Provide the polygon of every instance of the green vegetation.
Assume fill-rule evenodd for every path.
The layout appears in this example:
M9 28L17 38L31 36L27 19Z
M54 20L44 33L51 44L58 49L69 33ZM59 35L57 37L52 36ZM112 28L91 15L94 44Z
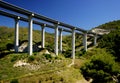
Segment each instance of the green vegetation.
M40 74L50 72L59 71L60 69L64 69L64 67L65 67L72 62L71 61L70 59L59 58L55 59L51 59L51 61L50 61L45 58L47 57L43 55L39 55L39 52L36 56L35 54L33 59L33 56L29 56L29 58L26 53L18 54L14 53L16 54L10 54L1 59L0 60L0 80L5 79L11 79L16 77L16 78L20 77L24 77L26 74L26 76L28 75L29 77L29 73L34 74L34 73L38 74L36 73ZM24 66L18 67L14 67L14 64L17 64L15 63L19 61L23 61L27 63L28 63L29 61L31 66ZM15 59L12 58L15 57ZM61 55L60 57L62 57ZM35 68L37 69L34 69Z
M112 21L101 25L95 28L97 28L106 29L112 31L110 30L114 30L120 28L120 20L116 20L118 21Z
M0 52L2 52L6 50L10 50L13 49L14 45L14 28L9 28L4 26L0 26ZM20 45L23 43L28 41L28 29L24 27L20 27L19 30L19 41ZM33 30L33 44L40 45L41 43L41 31L35 30ZM50 45L52 47L49 49L53 48L53 42L54 44L53 40L54 36L53 38L53 34L46 33L45 37L46 35L46 42L45 40L46 44L46 48L48 45L48 49Z
M74 83L78 80L82 79L83 78L81 74L79 72L81 71L78 69L76 69L72 67L66 67L71 63L71 59L67 58L65 58L61 55L60 55L56 57L50 57L50 55L46 54L41 55L38 53L34 53L34 56L29 56L28 57L26 53L18 54L20 53L16 54L12 53L13 54L10 54L1 59L0 60L0 78L1 82L6 83L6 82L15 83L27 83L25 82L32 83L38 82L41 83L57 83L61 82L63 83L67 83L71 82ZM31 65L18 67L13 67L13 65L17 63L19 61L23 61L30 64ZM15 57L14 61L13 59L13 57ZM13 61L11 61L12 59ZM34 60L33 58L34 57ZM50 59L51 58L53 59Z
M19 83L18 80L19 79L14 79L9 82L11 83Z
M33 56L29 56L28 58L28 62L31 62L35 60L35 56L31 55Z
M13 38L14 36L13 37L14 33L12 33L13 32L13 29L10 29L6 27L0 27L0 51L8 49L8 47L10 47L11 44L13 44ZM7 46L9 46L7 47Z
M84 64L85 65L81 67L81 70L83 74L86 79L88 78L92 78L93 79L93 83L109 83L113 80L112 77L113 76L117 76L120 72L120 68L119 66L115 61L113 56L105 51L104 49L97 49L95 54L93 54L91 58Z
M119 77L120 71L120 64L119 66L120 58L119 54L120 52L120 43L119 45L120 39L120 21L118 20L119 21L115 21L104 24L97 27L98 28L105 29L111 31L109 34L105 35L104 35L99 39L98 43L98 47L90 51L86 52L83 56L84 57L87 59L87 62L80 68L83 75L86 79L92 78L93 80L93 82L91 83L112 83L119 82L120 80L120 75ZM114 82L113 80L114 78Z
M60 55L56 57L55 54L52 53L54 50L53 51L54 42L54 38L53 34L46 33L46 43L46 49L44 49L40 49L39 52L34 52L32 56L28 56L28 54L26 53L12 53L11 50L15 46L13 45L14 41L14 28L1 27L2 30L0 30L1 35L0 36L0 41L1 48L0 46L1 51L1 55L0 56L3 58L0 58L0 82L4 82L17 83L17 82L21 83L25 83L25 82L29 83L33 82L46 83L46 82L51 83L60 83L58 82L66 83L73 82L73 83L78 80L83 78L81 74L79 73L80 71L78 67L77 69L73 67L71 68L68 67L68 65L72 63L72 61L69 57L71 56L71 44L70 46L71 40L71 35L63 37L63 46L65 57L61 54ZM27 29L28 28L24 28L20 27L19 37L20 45L27 41L28 36ZM39 45L41 44L40 39L41 41L41 32L36 30L33 30L33 44ZM15 67L13 66L18 62L23 62L31 64L27 66ZM47 50L52 54L43 54L47 48ZM13 34L11 37L6 36L12 33ZM3 34L3 32L6 33L8 34ZM79 45L79 42L76 44ZM68 52L69 49L69 54L67 54ZM9 43L8 41L9 39ZM7 30L4 30L5 29ZM12 32L9 32L10 31ZM65 58L66 57L68 58Z
M98 47L102 48L106 48L108 52L109 52L115 56L116 58L116 60L120 61L120 55L119 57L120 49L120 29L116 29L116 30L111 32L107 35L104 35L100 41L99 42Z
M15 53L10 49L13 49L14 45L13 46L14 40L14 28L0 27L0 82L3 83L31 83L73 83L80 82L78 81L84 79L83 76L87 79L91 78L93 79L92 83L115 83L115 80L119 82L120 80L120 55L119 57L120 49L120 43L119 45L120 39L120 22L119 20L117 21L110 22L99 26L96 28L100 28L105 29L111 31L108 35L103 35L98 41L98 46L91 49L87 51L88 52L83 51L82 40L82 36L80 36L76 34L76 46L75 44L76 52L76 59L74 60L74 64L72 64L73 60L69 57L71 57L71 42L72 38L71 35L67 35L63 36L63 53L62 53L57 56L53 53L54 51L54 34L51 34L46 32L45 39L45 49L40 48L37 52L35 51L32 56L28 56L28 54L26 53ZM28 41L28 35L27 28L20 27L20 35L19 40L21 46L24 42L27 43ZM41 32L37 30L33 30L33 41L34 47L41 45ZM88 37L88 40L92 41L94 40ZM23 65L17 65L17 63L23 63Z

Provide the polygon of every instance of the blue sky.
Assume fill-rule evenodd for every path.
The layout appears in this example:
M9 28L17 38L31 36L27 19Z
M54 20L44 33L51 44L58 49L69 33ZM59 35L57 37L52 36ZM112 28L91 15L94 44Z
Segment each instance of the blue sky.
M82 28L86 30L90 30L90 29L107 22L115 20L119 20L120 18L120 0L3 0L5 1L18 6L23 8L40 14L54 19L59 21L64 22L68 24ZM11 19L7 19L6 17L0 16L0 19L2 19L2 21L0 21L0 25L6 25L10 27L14 26L14 21ZM21 22L21 26L27 26L27 23ZM34 25L37 29L39 27L35 25Z

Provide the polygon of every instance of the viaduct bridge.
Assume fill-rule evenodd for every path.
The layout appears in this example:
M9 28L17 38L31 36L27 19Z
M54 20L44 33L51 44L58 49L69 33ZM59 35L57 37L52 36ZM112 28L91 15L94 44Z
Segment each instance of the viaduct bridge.
M41 37L42 41L42 45L41 45L43 49L45 46L45 27L51 28L54 29L55 33L55 36L54 43L55 44L54 51L57 56L59 52L58 51L58 32L59 30L60 41L59 39L60 43L59 47L60 52L62 52L62 31L68 32L72 33L72 45L71 49L72 47L72 52L71 56L74 60L75 56L75 34L83 35L83 40L84 50L87 51L87 35L89 34L93 34L94 36L94 45L96 45L97 37L98 36L100 35L80 28L75 26L70 25L56 20L49 18L33 12L27 10L14 5L3 1L0 1L0 15L7 16L5 17L13 18L15 21L15 52L19 52L18 48L19 46L19 23L20 19L22 21L28 22L28 50L28 54L31 55L32 55L33 51L33 41L32 43L33 39L32 37L33 33L32 35L33 27L33 23L41 26L42 35ZM16 14L13 14L14 13Z

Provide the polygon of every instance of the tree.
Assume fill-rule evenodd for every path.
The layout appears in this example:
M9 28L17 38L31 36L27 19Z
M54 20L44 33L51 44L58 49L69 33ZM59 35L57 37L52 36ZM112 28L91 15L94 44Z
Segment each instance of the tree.
M111 32L107 35L104 35L102 38L102 40L101 38L98 44L98 47L102 48L106 48L107 50L108 51L115 56L117 61L120 61L120 55L119 57L120 49L120 29L118 29L116 30Z
M97 51L101 51L101 54L96 54L98 55L94 54L89 61L84 64L81 68L82 73L85 78L91 78L93 79L93 83L105 83L110 82L112 81L112 77L113 75L117 76L118 73L120 73L118 64L116 63L113 56L105 51L106 50L101 49Z

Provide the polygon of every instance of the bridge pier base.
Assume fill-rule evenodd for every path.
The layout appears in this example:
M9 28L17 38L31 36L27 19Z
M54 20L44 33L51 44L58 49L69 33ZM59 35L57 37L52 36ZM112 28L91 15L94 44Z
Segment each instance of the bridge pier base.
M42 35L41 41L42 39L42 48L45 48L45 26L44 25L40 27L42 27L41 37Z
M15 18L15 46L14 44L15 48L15 52L19 52L19 18L20 18L19 16L16 20Z
M33 26L33 22L32 17L35 15L32 14L29 18L29 27L27 28L29 28L28 32L29 30L28 37L28 54L31 55L32 55L33 51L32 40L32 34Z
M83 42L85 52L86 50L87 52L87 33L84 33Z
M60 42L60 48L59 49L61 54L62 52L62 29L59 30Z
M55 48L54 51L55 49L55 53L58 57L58 24L55 24L55 41L54 39L55 44Z
M71 56L74 60L75 58L75 29L72 29L72 54Z

